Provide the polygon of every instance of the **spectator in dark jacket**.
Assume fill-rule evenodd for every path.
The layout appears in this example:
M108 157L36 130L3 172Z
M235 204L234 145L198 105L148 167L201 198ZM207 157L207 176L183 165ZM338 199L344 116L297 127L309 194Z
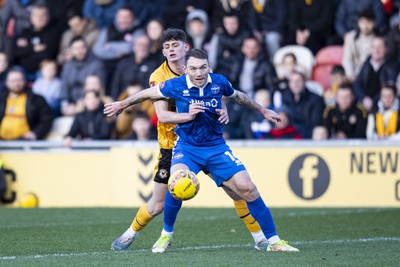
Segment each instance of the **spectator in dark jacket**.
M289 79L289 90L283 92L283 104L287 106L290 110L291 117L293 125L300 133L302 137L307 139L312 137L311 136L313 128L321 122L322 118L322 114L325 107L323 98L311 92L305 87L305 83L306 79L304 75L299 72L295 71L291 75Z
M89 18L95 19L98 27L101 29L110 25L113 24L116 14L119 9L124 6L126 1L124 0L103 1L89 0L85 0L83 8L84 17Z
M6 86L5 84L6 78L8 71L9 66L8 62L8 58L6 54L4 53L0 53L0 93L6 90Z
M366 138L366 133L367 119L368 113L362 106L362 105L356 102L351 86L351 84L341 84L337 90L336 95L336 105L327 106L323 114L323 125L327 128L330 138L337 139Z
M7 90L0 93L0 139L7 140L15 140L19 139L26 140L36 140L45 138L51 129L53 116L51 109L48 105L43 97L35 94L31 90L27 88L23 71L18 69L11 69L8 73L6 82Z
M277 78L276 72L274 67L269 60L264 57L262 52L260 43L253 37L245 38L241 47L242 55L236 60L232 64L229 77L234 86L250 96L251 98L258 89L265 88L271 92L275 90Z
M91 91L86 91L85 93L84 100L85 110L75 115L74 121L69 132L64 141L65 146L70 146L73 139L84 140L105 140L110 139L113 126L111 123L109 123L103 113L103 105L100 99L100 93Z
M265 1L261 1L265 4L260 4L260 1L256 1L252 1L252 5L250 8L250 26L256 36L260 40L264 40L267 46L268 52L271 57L279 48L281 44L283 34L286 23L288 6L287 5L287 0L267 0Z
M189 13L186 19L185 27L189 44L191 48L195 48L205 50L210 40L209 27L209 20L207 14L204 10L195 9Z
M95 56L103 61L105 68L106 81L105 85L107 90L109 87L110 83L116 67L119 61L120 60L131 53L132 46L137 36L141 35L144 31L140 27L140 22L136 20L135 15L131 9L125 6L118 10L115 18L115 22L107 27L102 29L98 38L93 48L93 52ZM105 92L109 94L108 90Z
M247 28L249 27L249 20L250 0L217 0L213 2L213 11L211 19L211 29L218 30L222 30L223 24L223 19L226 15L231 14L236 14L243 26Z
M71 42L70 48L72 56L72 59L66 62L63 68L61 76L62 84L62 93L61 97L62 101L61 106L61 113L66 116L71 116L75 114L75 108L74 104L83 97L83 87L86 77L90 75L95 75L99 76L104 84L104 72L102 63L98 60L89 52L86 44L82 37L76 37Z
M384 27L385 19L385 15L383 7L381 0L356 0L358 1L350 0L341 0L336 13L335 26L336 31L339 36L343 39L345 34L353 30L357 29L357 23L360 13L365 10L370 9L374 10L375 14L375 23L376 29L380 30Z
M395 59L390 57L387 53L386 43L384 37L376 36L372 41L371 52L371 56L366 59L361 68L357 78L354 83L354 88L357 99L364 107L368 111L372 110L373 105L377 103L379 97L380 89L382 83L390 82L394 83L396 81L399 71L399 64Z
M315 0L311 1L299 0L291 0L290 4L288 20L289 35L288 38L290 43L308 47L315 55L320 49L326 45L327 40L331 34L331 30L333 25L334 11L334 0Z
M210 64L213 70L217 73L219 73L225 76L229 76L230 69L234 61L240 54L240 47L244 39L250 35L249 31L246 30L240 23L241 23L237 15L233 14L226 14L222 19L223 27L223 31L219 33L214 34L209 45L209 58Z
M17 64L21 65L28 73L32 78L29 80L34 80L41 61L45 59L55 59L57 55L60 38L56 28L49 23L50 21L49 11L47 7L43 6L34 6L30 16L30 20L32 27L22 31L21 35L17 38L14 47L14 58Z
M150 43L149 38L145 35L140 35L136 40L132 48L133 54L123 59L118 63L113 79L111 89L111 95L114 99L118 99L120 95L128 86L133 84L135 82L139 82L145 89L148 85L150 75L156 68L158 63L156 58L150 55Z

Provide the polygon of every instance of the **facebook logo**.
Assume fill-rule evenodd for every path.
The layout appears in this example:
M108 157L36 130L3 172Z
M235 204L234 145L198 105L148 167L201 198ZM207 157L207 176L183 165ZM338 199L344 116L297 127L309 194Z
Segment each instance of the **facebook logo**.
M289 180L289 184L293 192L300 198L309 200L316 199L323 195L326 191L329 185L330 177L330 172L328 167L325 161L319 156L315 154L310 153L308 154L304 154L296 158L293 162L290 167L288 176Z

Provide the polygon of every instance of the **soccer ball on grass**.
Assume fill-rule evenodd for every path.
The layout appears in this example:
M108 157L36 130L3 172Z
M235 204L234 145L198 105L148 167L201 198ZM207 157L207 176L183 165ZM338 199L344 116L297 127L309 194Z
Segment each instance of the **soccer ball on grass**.
M170 177L168 183L168 189L171 194L175 199L182 200L188 200L194 197L198 193L200 186L200 182L195 174L189 170L182 169L173 173Z

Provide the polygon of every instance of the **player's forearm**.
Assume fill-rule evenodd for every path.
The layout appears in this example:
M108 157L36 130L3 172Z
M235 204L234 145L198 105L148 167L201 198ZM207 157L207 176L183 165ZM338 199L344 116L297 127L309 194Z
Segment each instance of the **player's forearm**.
M145 89L131 95L122 101L121 102L122 107L125 108L129 107L130 106L138 104L146 100L150 99L155 100L163 98L161 96L157 94L157 88L155 87L150 87L152 88Z
M175 124L184 123L190 121L194 119L194 116L189 114L190 113L178 113L169 111L165 111L161 113L157 113L158 118L160 122L165 123Z
M250 109L257 111L261 113L266 109L263 107L245 94L239 91L236 91L236 95L233 98L233 99L236 103L247 107Z

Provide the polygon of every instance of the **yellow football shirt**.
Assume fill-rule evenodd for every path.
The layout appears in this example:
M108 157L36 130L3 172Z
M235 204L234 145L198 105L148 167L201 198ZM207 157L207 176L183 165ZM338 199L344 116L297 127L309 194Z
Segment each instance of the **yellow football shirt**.
M26 115L26 109L27 95L28 94L24 93L15 98L8 97L7 100L5 115L0 125L0 139L7 140L13 140L21 138L24 134L29 132L30 130Z
M167 149L172 149L175 143L176 137L174 130L176 126L175 124L171 124L163 123L158 121L157 126L158 136L158 140L160 148ZM164 82L172 78L179 77L180 75L172 71L172 70L169 66L167 61L166 61L161 65L151 74L149 82L150 86L154 86L160 83L160 82ZM172 99L168 99L168 111L176 111L175 101Z

